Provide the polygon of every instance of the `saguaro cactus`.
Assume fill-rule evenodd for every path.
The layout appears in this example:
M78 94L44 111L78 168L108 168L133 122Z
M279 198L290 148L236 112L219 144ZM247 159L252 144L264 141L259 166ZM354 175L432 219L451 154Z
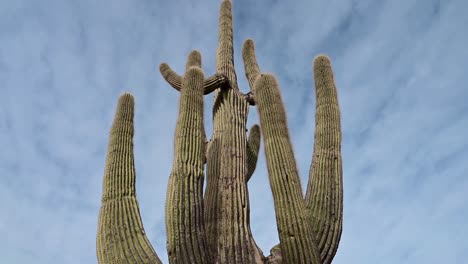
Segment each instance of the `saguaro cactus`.
M253 40L247 40L242 48L246 75L251 91L245 94L239 90L234 65L231 1L223 0L221 6L219 22L219 42L216 61L216 73L205 79L201 66L201 54L193 50L188 57L185 74L180 76L164 63L160 66L161 74L173 88L180 92L180 105L175 137L173 166L169 178L166 205L167 250L170 263L330 263L336 253L341 235L343 202L342 193L341 133L338 100L329 58L322 54L314 59L314 74L316 93L316 122L314 151L306 195L303 194L287 126L286 115L277 80L272 74L261 73L256 60ZM146 238L142 224L135 192L135 173L133 155L133 121L134 101L132 95L126 93L120 97L110 136L104 179L104 184L97 239L97 252L99 264L128 263L162 263ZM277 226L280 243L272 248L270 256L264 256L251 235L248 182L255 169L260 145L260 131L262 132L270 184L273 195ZM203 116L203 95L214 92L213 119L213 133L210 140L206 140ZM247 138L246 129L248 110L251 105L256 105L260 120L260 127L254 124ZM207 185L203 194L205 162Z

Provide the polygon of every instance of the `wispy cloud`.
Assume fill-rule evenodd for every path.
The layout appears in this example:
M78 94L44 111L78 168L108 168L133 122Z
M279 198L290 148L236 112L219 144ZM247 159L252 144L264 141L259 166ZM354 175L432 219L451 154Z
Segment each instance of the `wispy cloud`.
M312 154L315 102L311 67L313 56L325 52L332 57L342 114L345 199L344 230L335 263L463 263L468 251L466 242L468 209L465 193L468 188L468 143L465 138L468 131L467 81L468 37L463 33L468 22L466 0L357 1L347 0L319 1L258 1L234 0L236 66L241 89L247 90L240 54L242 42L249 37L256 41L258 59L263 70L275 73L279 80L288 113L289 125L305 189ZM160 256L165 259L164 203L166 187L172 161L172 143L178 107L178 95L162 79L157 71L158 63L168 62L180 73L191 48L202 51L206 75L214 72L219 1L80 1L17 1L0 1L0 201L0 237L0 254L4 263L97 263L95 255L95 238L107 139L118 95L124 91L131 91L136 96L136 122L135 151L137 171L137 189L143 221L150 239ZM262 152L257 170L250 183L252 229L257 242L266 254L278 241L272 201L264 157ZM211 100L206 98L207 131L211 131ZM259 121L252 107L250 125Z

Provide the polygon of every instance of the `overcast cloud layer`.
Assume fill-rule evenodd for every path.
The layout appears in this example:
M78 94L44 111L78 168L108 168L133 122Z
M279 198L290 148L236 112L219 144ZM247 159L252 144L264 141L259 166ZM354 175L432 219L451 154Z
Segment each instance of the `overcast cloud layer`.
M248 91L240 55L243 41L247 38L254 38L261 70L275 73L279 80L288 114L288 121L304 189L312 155L315 103L311 65L313 57L320 53L327 53L333 62L342 115L344 176L344 231L334 264L388 263L465 263L468 256L468 201L468 140L468 76L468 2L464 0L302 0L294 1L234 0L235 45L237 73L241 90ZM71 264L96 263L95 239L108 134L119 94L130 90L136 97L136 118L135 151L137 171L137 191L146 231L158 254L167 262L165 245L164 212L165 191L172 161L172 144L178 108L178 93L165 83L157 70L159 63L168 61L179 73L183 70L186 56L192 48L201 50L206 75L214 73L219 1L159 0L66 1L58 0L2 0L0 4L0 240L0 263ZM253 234L265 254L278 242L271 192L268 182L263 151L257 170L249 184ZM207 131L211 134L211 96L205 99ZM259 121L251 107L249 125Z

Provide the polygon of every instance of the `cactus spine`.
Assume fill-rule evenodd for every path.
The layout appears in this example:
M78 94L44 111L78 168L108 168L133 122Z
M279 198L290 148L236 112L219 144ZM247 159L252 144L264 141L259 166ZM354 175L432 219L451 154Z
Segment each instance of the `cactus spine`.
M216 60L216 73L205 79L201 66L201 54L193 50L188 57L185 74L180 76L164 63L160 66L161 74L173 88L180 92L180 103L174 143L174 161L169 179L166 203L167 250L170 263L305 263L330 264L336 252L341 235L343 202L342 190L341 135L339 106L329 58L322 54L314 59L314 75L317 101L314 152L305 199L303 194L287 126L286 115L278 83L273 75L261 73L255 57L254 42L248 39L244 44L242 52L246 75L251 91L244 95L238 88L233 56L232 3L228 0L223 0L221 6L219 21L219 41ZM100 264L128 263L162 263L146 238L142 225L135 193L135 174L133 156L133 97L128 93L120 97L110 137L106 165L97 239L97 255ZM270 184L273 195L280 243L271 249L271 254L265 257L254 241L250 228L250 209L247 183L255 170L262 132ZM208 143L205 135L203 115L203 95L215 92L213 110L213 133ZM246 128L249 105L256 105L261 125L253 125L247 138ZM203 191L205 162L207 183L205 194Z

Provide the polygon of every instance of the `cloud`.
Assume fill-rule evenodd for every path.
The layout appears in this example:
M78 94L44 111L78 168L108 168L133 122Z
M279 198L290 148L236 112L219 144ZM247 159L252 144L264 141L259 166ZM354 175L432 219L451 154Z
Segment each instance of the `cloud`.
M344 176L344 230L335 263L463 263L468 249L464 240L468 231L465 221L468 209L464 193L468 186L467 172L468 147L465 138L468 125L467 84L468 39L462 26L468 25L465 2L461 0L439 1L356 1L348 0L287 2L262 0L254 1L234 0L235 46L237 73L241 90L248 90L241 59L241 44L247 37L255 40L261 70L276 73L288 113L288 122L304 190L306 185L313 144L315 102L312 75L312 58L320 53L328 53L332 59L342 115ZM0 144L0 210L4 213L0 220L0 254L6 263L96 263L95 238L107 141L118 95L124 91L131 91L136 97L136 118L135 151L137 174L137 191L146 231L159 255L166 260L164 220L165 191L172 161L172 143L178 107L178 94L165 83L157 71L158 63L167 62L180 73L183 69L186 56L191 49L201 50L206 75L214 74L219 2L157 1L18 1L0 2ZM272 199L269 188L265 159L262 151L257 170L249 184L252 229L257 242L265 253L278 242ZM207 133L211 133L211 97L205 100ZM251 108L249 125L259 121Z

